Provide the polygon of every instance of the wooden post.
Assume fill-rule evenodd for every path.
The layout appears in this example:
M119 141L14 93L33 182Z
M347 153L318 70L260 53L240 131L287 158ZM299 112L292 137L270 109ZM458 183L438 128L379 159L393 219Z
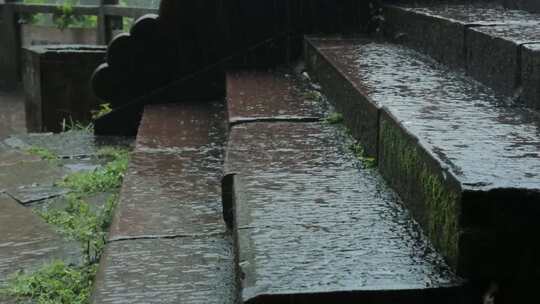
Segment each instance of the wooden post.
M4 89L10 90L16 88L20 80L21 75L20 70L21 46L20 43L20 29L18 23L18 17L11 3L15 2L15 0L6 0L4 5L2 5L1 14L2 24L0 28L0 35L3 39L0 39L0 86Z
M117 0L100 0L100 11L98 16L97 27L98 34L97 37L97 44L107 44L111 41L112 37L112 29L113 31L112 23L113 21L122 22L122 17L110 17L105 15L104 10L104 5L115 5L120 2Z

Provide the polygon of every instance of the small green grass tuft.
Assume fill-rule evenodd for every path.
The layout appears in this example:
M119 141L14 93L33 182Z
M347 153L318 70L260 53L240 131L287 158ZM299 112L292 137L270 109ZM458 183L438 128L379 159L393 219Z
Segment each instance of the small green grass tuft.
M54 152L45 148L34 146L33 146L26 150L29 154L39 156L41 159L53 162L56 162L59 158Z
M26 299L33 299L32 303L43 304L87 304L89 300L92 284L96 271L96 266L88 267L75 267L66 265L64 262L57 261L43 267L37 271L31 274L19 273L11 277L9 281L9 285L2 293L17 299L18 303Z
M376 166L376 162L375 158L371 157L367 157L364 149L361 143L356 142L358 143L351 144L350 149L354 154L356 158L360 160L364 165L365 167L369 168L373 168Z
M79 193L87 193L108 192L116 190L120 188L124 175L128 165L128 151L120 149L110 149L106 150L102 150L100 156L103 157L109 157L113 159L103 167L89 172L82 172L74 173L66 177L59 185L67 188Z
M104 103L99 105L98 109L91 111L92 116L92 120L96 120L108 114L113 110L110 103Z
M74 121L70 116L69 120L65 119L64 118L61 124L61 126L62 132L77 131L82 131L90 133L94 131L94 127L93 123L85 123L78 121Z
M93 264L98 262L103 252L104 246L106 242L106 235L112 218L112 214L117 201L117 195L111 195L104 207L94 211L89 204L81 198L74 194L70 194L66 198L68 201L68 205L65 209L59 210L50 210L38 213L46 222L57 227L58 230L69 238L80 242L81 246L84 249L86 264Z
M343 122L344 118L342 114L340 113L335 112L331 114L325 119L325 123L330 124L338 124Z
M67 265L60 261L45 265L40 269L32 273L19 272L10 277L7 288L0 290L0 296L4 295L16 299L18 303L57 304L88 304L92 285L95 277L97 266L105 248L107 233L111 224L113 212L118 200L118 192L127 168L129 151L125 149L111 148L105 148L98 151L98 156L110 160L104 167L87 173L76 173L69 176L60 184L74 191L64 197L67 201L67 207L60 209L51 209L44 211L35 211L48 223L55 226L57 230L68 238L79 242L84 254L84 263L81 267ZM98 192L113 192L103 207L92 206L82 198ZM44 149L35 148L32 153L51 159L53 155Z

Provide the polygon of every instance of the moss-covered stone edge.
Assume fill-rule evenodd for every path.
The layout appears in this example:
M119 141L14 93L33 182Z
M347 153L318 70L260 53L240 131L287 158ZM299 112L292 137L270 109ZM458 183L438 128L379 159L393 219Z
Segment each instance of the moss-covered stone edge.
M454 268L458 268L459 260L459 244L461 229L459 225L460 213L461 193L449 185L449 183L444 177L441 169L435 167L426 152L421 149L416 142L396 124L381 116L380 122L379 167L381 172L387 180L399 194L412 212L414 217L418 220L434 245Z

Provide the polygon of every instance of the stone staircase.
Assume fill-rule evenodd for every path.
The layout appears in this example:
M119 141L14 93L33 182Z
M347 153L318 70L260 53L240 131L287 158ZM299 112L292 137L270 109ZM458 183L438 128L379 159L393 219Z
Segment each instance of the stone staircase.
M255 71L232 71L227 74L227 103L184 103L146 106L138 137L94 291L92 303L482 303L482 296L493 291L498 303L527 303L539 281L540 248L537 239L540 192L540 116L538 112L540 67L536 50L540 16L529 12L508 10L491 3L467 5L386 6L386 32L391 39L310 37L305 42L305 60L308 71L303 77L291 70ZM343 117L344 127L325 120L329 113L322 93ZM306 83L306 75L316 80L321 86Z

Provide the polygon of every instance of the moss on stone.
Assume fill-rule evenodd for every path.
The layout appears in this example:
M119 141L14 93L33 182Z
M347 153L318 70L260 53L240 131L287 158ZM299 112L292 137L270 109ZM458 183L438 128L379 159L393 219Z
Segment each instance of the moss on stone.
M392 184L397 185L397 189L403 197L407 204L421 204L424 229L434 244L453 266L457 266L459 229L458 225L459 211L459 195L453 190L448 187L440 174L430 167L423 156L420 148L408 140L403 132L386 120L382 118L380 136L382 153L381 162L381 169Z

